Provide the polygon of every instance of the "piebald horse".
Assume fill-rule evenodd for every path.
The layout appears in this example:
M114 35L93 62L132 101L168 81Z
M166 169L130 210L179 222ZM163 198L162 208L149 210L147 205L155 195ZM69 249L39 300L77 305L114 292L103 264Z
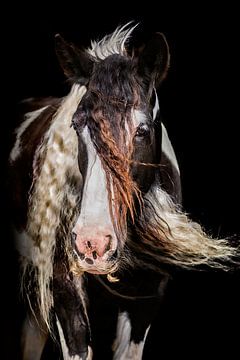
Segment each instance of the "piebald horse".
M158 311L172 267L191 268L203 265L224 268L226 262L234 257L236 251L224 240L214 240L207 236L198 224L190 220L181 208L181 187L178 163L166 129L161 121L157 91L167 74L170 56L167 42L163 34L157 33L139 50L130 45L130 38L135 27L128 24L119 28L99 41L93 41L88 49L80 49L64 40L60 35L56 35L56 51L61 67L72 85L69 94L61 99L51 98L25 100L22 104L25 114L22 122L16 131L16 139L10 155L14 217L16 232L16 246L20 254L22 275L22 289L29 306L22 333L22 359L37 360L43 356L46 340L49 334L59 343L64 360L94 359L135 360L142 359L145 340L154 317Z

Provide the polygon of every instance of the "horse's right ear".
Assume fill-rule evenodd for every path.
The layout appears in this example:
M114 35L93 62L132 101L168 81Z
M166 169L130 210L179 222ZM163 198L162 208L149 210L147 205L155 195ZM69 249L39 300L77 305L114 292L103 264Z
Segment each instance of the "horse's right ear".
M67 78L74 82L80 83L82 85L86 85L89 79L93 66L93 62L89 55L85 52L81 50L73 45L68 43L58 34L55 37L55 47L57 56L60 64Z
M170 60L169 48L167 41L165 37L162 33L155 33L149 41L145 46L139 55L138 68L140 75L149 81L149 85L152 86L158 87L162 81L166 77L169 66Z

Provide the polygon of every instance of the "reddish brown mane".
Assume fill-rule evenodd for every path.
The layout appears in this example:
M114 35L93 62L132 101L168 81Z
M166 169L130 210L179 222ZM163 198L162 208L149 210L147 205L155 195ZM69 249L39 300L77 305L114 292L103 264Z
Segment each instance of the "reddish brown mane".
M127 144L125 124L125 120L129 125L130 130L131 128L131 108L118 105L118 112L116 117L115 115L115 134L117 131L117 137L113 135L113 131L108 120L104 115L102 110L97 109L92 111L92 118L88 125L90 130L91 136L99 155L106 173L109 196L114 198L114 205L113 214L112 214L120 229L122 229L126 221L127 212L129 211L133 222L135 210L134 200L135 196L141 204L141 195L137 185L133 180L130 173L131 166L131 160L133 148L132 142ZM109 204L112 204L111 199Z

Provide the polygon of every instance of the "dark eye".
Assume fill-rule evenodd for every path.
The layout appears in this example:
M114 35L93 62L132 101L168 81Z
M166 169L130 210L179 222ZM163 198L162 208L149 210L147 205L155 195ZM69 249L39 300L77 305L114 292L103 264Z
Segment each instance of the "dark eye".
M81 133L86 123L86 116L85 112L78 110L77 110L73 116L72 120L71 125L77 133Z
M145 124L144 125L140 125L137 129L135 135L135 137L139 138L143 138L147 137L150 133L150 131L149 127Z

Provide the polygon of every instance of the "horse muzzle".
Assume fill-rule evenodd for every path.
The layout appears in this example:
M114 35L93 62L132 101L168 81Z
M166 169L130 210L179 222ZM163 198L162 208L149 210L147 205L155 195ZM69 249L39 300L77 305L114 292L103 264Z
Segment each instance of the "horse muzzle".
M78 266L84 271L95 274L107 274L111 272L118 267L117 265L119 254L117 247L117 240L116 236L106 229L94 229L88 228L81 231L76 232L73 229L72 236L72 244L77 260Z

